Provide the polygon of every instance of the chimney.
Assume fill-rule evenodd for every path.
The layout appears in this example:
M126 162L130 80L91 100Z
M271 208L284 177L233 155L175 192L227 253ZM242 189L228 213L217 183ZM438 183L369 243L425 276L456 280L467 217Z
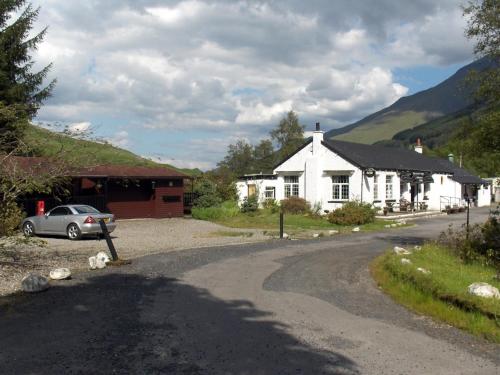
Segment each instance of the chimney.
M423 147L422 147L420 138L417 138L416 144L414 148L415 152L422 154L423 152Z
M320 130L320 123L318 122L317 121L315 130L313 133L313 143L312 154L316 156L321 148L321 143L324 139L324 132Z
M448 160L452 163L454 163L454 157L453 153L449 153L451 154L448 154Z

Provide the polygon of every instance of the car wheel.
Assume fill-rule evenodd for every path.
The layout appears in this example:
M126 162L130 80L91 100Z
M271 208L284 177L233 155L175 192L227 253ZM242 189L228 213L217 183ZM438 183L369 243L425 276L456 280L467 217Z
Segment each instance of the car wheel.
M35 232L33 223L29 222L24 223L23 228L22 230L25 237L31 237L35 235Z
M81 232L79 228L76 224L72 223L73 224L68 225L67 229L67 233L68 239L73 240L79 240L82 236Z

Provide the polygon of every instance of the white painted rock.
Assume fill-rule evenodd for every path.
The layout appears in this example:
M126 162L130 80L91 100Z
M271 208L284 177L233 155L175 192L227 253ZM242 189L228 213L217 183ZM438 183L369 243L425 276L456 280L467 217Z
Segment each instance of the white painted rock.
M477 282L470 285L469 284L468 291L469 293L478 296L486 298L495 298L500 299L500 293L499 289L487 283L481 282Z
M90 257L89 258L89 266L91 270L93 270L97 268L97 258L94 256Z
M44 291L50 287L48 279L40 275L34 274L29 274L22 279L21 285L24 292L33 293Z
M398 225L399 224L394 224L396 223L389 225L392 227L397 227Z
M313 236L313 238L318 238L321 236L317 233L314 233Z
M51 279L56 280L61 280L68 279L71 277L71 273L69 269L67 268L56 268L58 269L51 270L49 275Z
M389 224L384 225L385 228L391 228L391 225Z
M402 258L401 261L402 264L412 264L411 260L407 258Z
M406 225L406 221L404 220L399 220L398 223L400 225Z
M432 273L428 270L424 268L419 267L418 266L417 271L421 272L425 274L429 274Z
M96 258L101 260L106 264L110 262L111 260L107 254L107 253L100 251L96 256Z
M288 239L289 237L290 236L286 233L283 233L283 239Z
M96 256L96 267L97 269L101 269L106 268L106 262L101 258L97 258Z
M414 248L415 251L419 251L422 250L422 247L418 245L415 245Z
M328 234L329 232L329 236L330 235L338 234L340 232L337 230L329 230Z
M393 250L397 255L408 255L412 253L406 249L401 247L395 246Z
M359 232L360 230L360 228L358 227L356 227L352 229L352 232Z

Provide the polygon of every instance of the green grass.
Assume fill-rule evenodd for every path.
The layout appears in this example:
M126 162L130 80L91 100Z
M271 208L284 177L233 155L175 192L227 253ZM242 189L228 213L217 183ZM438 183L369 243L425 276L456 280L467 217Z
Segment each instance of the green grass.
M274 213L267 209L263 209L253 213L241 213L237 207L229 202L225 202L222 206L217 208L193 209L193 217L198 219L212 221L227 227L234 228L247 228L267 230L279 230L279 212ZM339 230L339 232L349 232L358 225L350 226L343 226L330 223L325 218L308 215L290 214L284 214L284 229L289 234L297 234L303 231L318 231ZM384 226L394 222L383 220L376 220L375 222L363 225L359 225L361 231L371 231L384 229Z
M380 116L353 129L346 133L335 136L334 139L338 140L355 142L368 144L372 144L378 141L392 139L394 135L404 130L414 128L414 127L424 123L428 120L426 112L404 111L403 112L389 113Z
M48 130L37 126L32 125L27 128L24 139L25 143L33 150L34 156L55 157L60 156L67 157L79 164L86 165L109 164L133 166L168 167L192 175L200 171L187 169L180 169L170 165L156 163L150 160L141 157L129 151L114 146L108 143L103 143L80 139L70 137L64 134Z
M494 269L478 263L470 264L464 264L446 249L432 244L424 246L422 250L409 255L404 256L413 262L409 265L400 263L402 256L389 252L377 258L372 265L372 274L381 287L398 302L419 313L424 314L492 341L500 343L500 300L483 298L468 294L467 287L474 282L486 282L500 288L500 282L494 278L496 273ZM431 272L427 275L417 271L417 267L425 268Z

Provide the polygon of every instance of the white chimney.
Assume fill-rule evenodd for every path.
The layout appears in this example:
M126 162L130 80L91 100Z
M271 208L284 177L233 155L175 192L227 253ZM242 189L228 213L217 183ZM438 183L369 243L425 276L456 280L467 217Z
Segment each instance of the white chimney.
M415 152L422 154L423 152L423 147L422 147L420 138L417 138L417 140L416 144L414 148Z
M324 132L320 130L320 123L318 122L317 121L315 130L313 133L313 138L312 153L315 157L319 152L321 148L321 143L324 139Z

